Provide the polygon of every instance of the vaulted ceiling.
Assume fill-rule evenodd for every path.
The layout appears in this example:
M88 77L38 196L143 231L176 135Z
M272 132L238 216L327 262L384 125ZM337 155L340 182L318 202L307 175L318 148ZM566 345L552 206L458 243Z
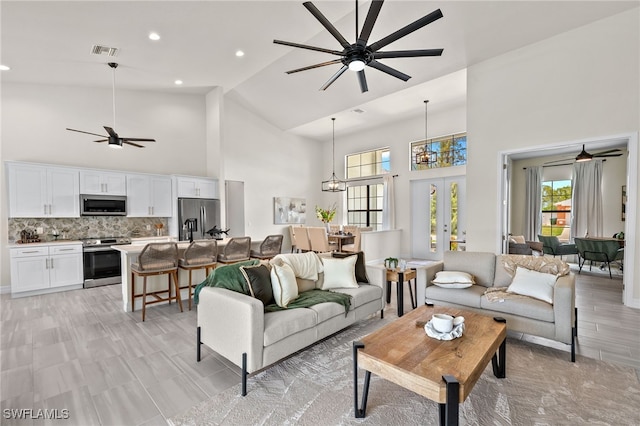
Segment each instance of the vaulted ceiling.
M383 6L370 38L374 42L440 7L443 18L389 45L392 50L444 48L442 57L387 59L381 61L411 76L407 83L371 68L366 69L369 91L361 94L355 72L346 72L326 92L318 89L340 68L339 64L289 75L285 71L334 59L332 55L272 44L277 39L341 50L339 44L303 6L301 1L4 1L0 2L2 63L12 68L2 73L2 82L111 87L111 71L104 63L118 61L117 88L185 93L207 93L212 87L221 86L228 96L283 130L318 139L326 138L331 132L326 119L334 114L359 109L367 111L341 123L342 133L391 120L424 113L422 99L430 99L429 113L465 102L466 79L463 70L468 66L638 6L639 1L413 1L387 0ZM318 8L351 43L355 37L355 1L314 1ZM95 44L120 48L115 58L89 53ZM370 3L363 1L359 3L360 29ZM157 32L161 38L155 42L148 38L149 32ZM184 81L180 87L174 84L176 78ZM245 51L243 57L235 56L237 50Z

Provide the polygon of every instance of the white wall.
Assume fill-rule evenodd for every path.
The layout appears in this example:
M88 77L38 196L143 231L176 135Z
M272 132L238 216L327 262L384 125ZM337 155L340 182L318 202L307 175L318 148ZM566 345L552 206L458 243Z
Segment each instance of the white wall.
M400 118L394 123L352 135L344 136L339 135L339 114L336 123L336 173L341 180L345 175L344 155L385 147L390 147L391 162L391 174L398 175L395 179L396 201L396 228L402 230L401 253L390 253L389 256L409 258L411 256L410 237L411 211L410 180L426 179L465 174L465 166L442 169L435 169L423 171L410 171L410 143L419 140L424 140L424 114L405 119ZM429 138L466 131L466 105L456 105L437 113L429 113L428 121ZM330 177L331 140L325 144L325 155L327 161L323 171L323 181ZM325 197L325 204L329 205L333 197L338 200L347 196L343 193L339 195L331 194ZM437 103L438 99L430 98L430 106ZM415 108L423 111L425 106L421 103ZM339 211L337 217L340 218L343 212Z
M247 110L236 102L225 97L224 102L222 156L224 163L224 179L244 181L245 201L245 233L255 238L263 238L268 235L282 233L286 236L282 250L290 250L289 232L287 225L274 225L274 197L296 197L307 198L307 225L320 225L315 217L314 206L320 203L320 187L323 158L321 144L285 133Z
M588 139L604 139L609 136L636 133L640 128L640 87L639 83L640 67L639 8L594 23L475 65L468 69L468 130L469 162L467 168L468 205L475 208L476 221L467 228L468 250L497 251L499 246L499 170L500 152L531 146L541 146ZM634 299L640 299L640 283L626 283L634 286ZM640 278L640 265L627 265L635 269L634 276ZM635 222L637 228L640 218L636 216L626 218ZM636 197L640 194L635 187ZM637 244L633 248L637 254Z

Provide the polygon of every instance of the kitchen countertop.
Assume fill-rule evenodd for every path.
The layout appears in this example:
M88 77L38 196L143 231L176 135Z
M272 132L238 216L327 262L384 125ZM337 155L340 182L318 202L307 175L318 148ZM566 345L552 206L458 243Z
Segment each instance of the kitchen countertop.
M140 241L135 241L134 243L126 245L114 245L110 247L114 249L126 254L139 254L145 246L146 246L147 242ZM178 249L184 250L189 246L190 242L188 241L177 241ZM225 245L230 239L230 238L226 238L221 240L217 240L218 246ZM152 242L154 241L147 241Z
M62 240L57 240L45 241L30 243L25 243L11 242L6 246L9 248L17 248L32 247L47 246L63 244L82 244L82 241L78 240Z

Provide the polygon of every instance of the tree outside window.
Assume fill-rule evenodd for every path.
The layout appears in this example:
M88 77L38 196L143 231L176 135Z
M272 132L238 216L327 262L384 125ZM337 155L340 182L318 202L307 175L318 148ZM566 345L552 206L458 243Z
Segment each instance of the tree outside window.
M562 240L569 240L569 234L571 214L572 192L571 180L558 180L556 181L545 181L542 185L542 225L541 234L547 236L557 236Z

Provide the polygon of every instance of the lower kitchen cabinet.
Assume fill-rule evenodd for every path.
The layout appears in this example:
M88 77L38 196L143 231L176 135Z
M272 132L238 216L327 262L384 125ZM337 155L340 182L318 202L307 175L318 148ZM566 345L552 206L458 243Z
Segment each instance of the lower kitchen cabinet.
M18 247L10 249L11 279L11 288L12 296L23 296L79 288L83 287L83 256L81 244L67 244L55 243L51 245L43 245Z

